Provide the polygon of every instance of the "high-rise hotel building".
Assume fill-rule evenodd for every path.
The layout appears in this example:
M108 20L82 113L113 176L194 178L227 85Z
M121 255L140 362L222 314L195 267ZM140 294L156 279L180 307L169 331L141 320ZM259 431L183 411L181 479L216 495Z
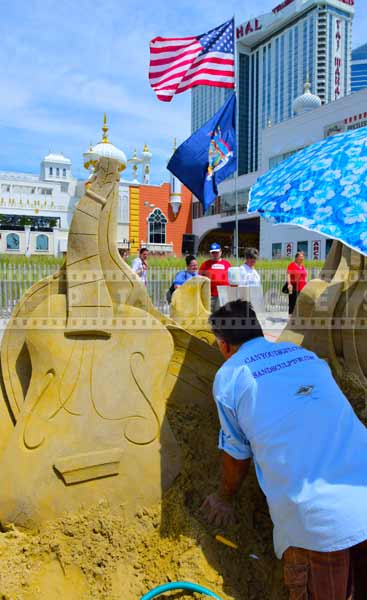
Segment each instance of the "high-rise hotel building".
M351 82L352 93L357 92L363 89L367 89L367 43L353 50L352 55L352 84Z
M305 83L309 80L312 92L318 95L324 104L351 93L351 57L352 23L354 11L354 0L285 0L270 12L236 26L237 48L238 137L239 144L238 173L242 175L256 171L259 166L261 131L264 127L293 117L293 102L303 91ZM192 129L196 130L218 110L230 91L212 87L201 86L192 90Z

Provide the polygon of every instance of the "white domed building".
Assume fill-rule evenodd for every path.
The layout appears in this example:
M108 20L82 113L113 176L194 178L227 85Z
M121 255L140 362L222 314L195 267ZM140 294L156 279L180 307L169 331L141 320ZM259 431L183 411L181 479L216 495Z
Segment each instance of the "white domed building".
M100 142L91 146L83 155L84 166L92 174L99 158L104 157L118 160L120 172L131 166L128 174L121 177L119 185L119 204L117 220L117 247L135 253L143 246L153 253L164 254L179 254L193 251L191 227L191 194L170 172L168 180L156 185L150 183L152 153L146 143L141 152L134 151L133 156L127 160L125 153L109 141L106 114L102 129L103 134ZM0 172L0 254L17 255L59 255L66 252L68 233L75 206L85 191L85 178L77 179L72 176L72 161L61 153L49 152L41 162L39 175L14 172Z
M72 216L73 209L77 200L77 180L72 176L71 167L71 160L60 153L48 153L41 162L39 176L26 173L0 171L0 253L16 255L52 255L57 256L66 250L68 231Z
M303 114L311 111L321 107L322 103L321 98L316 95L311 93L311 86L308 77L304 87L304 93L296 98L293 103L293 112L297 115Z

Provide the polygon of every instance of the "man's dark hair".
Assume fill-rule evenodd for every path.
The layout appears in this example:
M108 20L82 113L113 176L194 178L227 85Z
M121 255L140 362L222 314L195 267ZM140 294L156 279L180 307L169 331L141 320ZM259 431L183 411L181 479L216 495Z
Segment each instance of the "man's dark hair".
M255 259L257 260L259 256L259 253L257 249L255 248L246 248L245 251L245 259Z
M185 259L186 265L189 266L192 260L196 260L196 257L194 255L190 254L185 257Z
M146 251L149 252L148 248L144 247L142 247L141 249L140 247L139 254L140 255L144 252Z
M212 330L215 336L223 340L229 344L237 346L257 337L263 336L263 331L250 302L241 300L237 300L228 303L221 307L210 315L209 320Z
M304 256L304 252L302 251L297 251L295 255L295 258L297 258L302 255Z

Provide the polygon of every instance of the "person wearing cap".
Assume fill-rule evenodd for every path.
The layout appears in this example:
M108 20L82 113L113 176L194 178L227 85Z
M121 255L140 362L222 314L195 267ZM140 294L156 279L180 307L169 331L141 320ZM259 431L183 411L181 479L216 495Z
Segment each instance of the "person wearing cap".
M213 311L219 309L219 302L217 286L219 285L228 286L228 269L232 267L230 262L222 258L222 252L220 244L215 242L210 245L210 252L211 258L208 260L202 263L199 269L199 275L201 275L209 278L211 282L211 310Z

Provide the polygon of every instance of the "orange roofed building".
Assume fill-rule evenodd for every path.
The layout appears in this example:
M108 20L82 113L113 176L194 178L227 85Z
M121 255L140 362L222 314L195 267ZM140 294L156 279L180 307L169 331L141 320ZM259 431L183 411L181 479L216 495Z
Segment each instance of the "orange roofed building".
M179 196L172 196L172 182L159 185L143 184L138 186L134 185L129 186L130 196L130 252L137 252L139 248L144 246L148 248L150 252L179 255L182 253L183 241L187 242L188 236L192 231L192 217L191 192L182 186ZM181 200L181 205L176 205L178 209L177 213L173 212L175 208L171 200Z
M180 255L194 251L194 238L192 234L192 194L175 176L169 173L169 182L156 185L150 183L150 175L152 154L146 144L139 157L135 149L133 157L126 160L124 153L109 142L107 135L108 129L105 115L102 141L84 153L84 166L88 169L95 168L96 160L99 156L107 156L119 160L123 172L121 178L119 186L119 205L117 221L117 247L126 249L133 254L137 253L141 247L147 247L150 252L160 254ZM132 176L131 180L124 174L128 162L132 167Z

